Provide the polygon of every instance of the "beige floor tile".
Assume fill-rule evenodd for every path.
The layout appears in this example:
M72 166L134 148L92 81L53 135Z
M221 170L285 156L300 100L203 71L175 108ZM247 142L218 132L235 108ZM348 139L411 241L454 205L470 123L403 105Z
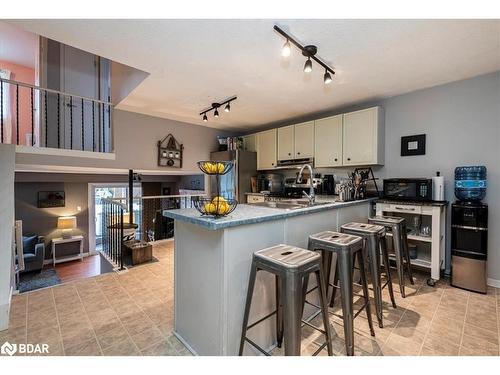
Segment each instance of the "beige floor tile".
M433 320L433 321L429 330L428 335L439 339L440 338L448 341L456 345L459 345L461 340L464 323L459 321L453 320Z
M120 324L114 328L105 332L96 333L98 341L100 345L103 350L108 348L130 337L128 333Z
M422 349L420 353L421 356L454 356L458 355L459 351L459 345L458 345L440 337L436 337L432 335L428 335L425 339Z
M77 343L69 348L64 347L65 355L70 356L101 356L102 352L95 338L92 338L86 341L81 341Z
M165 339L158 343L154 344L151 346L141 351L142 354L148 356L174 356L178 355L178 353L169 342Z
M498 332L492 330L488 330L466 323L464 327L464 335L467 335L473 338L476 338L485 340L495 345L499 345L499 336Z
M419 355L425 336L426 335L418 331L414 331L410 337L404 337L392 332L384 346L384 348L387 347L397 351L402 355Z
M69 327L67 328L61 327L61 334L65 350L74 346L79 345L79 343L88 341L95 338L95 334L93 330L89 327L80 327Z
M135 345L129 337L119 342L108 348L103 350L105 356L135 356L140 355L140 353Z
M460 355L470 355L499 356L499 349L498 345L495 345L486 340L475 337L472 337L467 335L463 335L462 344L460 348Z
M157 327L152 327L138 334L132 336L133 343L135 343L139 350L143 350L150 346L163 340L164 337L161 331Z

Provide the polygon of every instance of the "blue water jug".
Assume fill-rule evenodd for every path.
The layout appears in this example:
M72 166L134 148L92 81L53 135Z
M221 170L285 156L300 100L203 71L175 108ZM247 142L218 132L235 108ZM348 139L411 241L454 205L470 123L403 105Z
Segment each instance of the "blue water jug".
M487 180L487 170L485 166L463 166L455 168L455 195L459 201L475 201L473 202L481 201L486 196Z

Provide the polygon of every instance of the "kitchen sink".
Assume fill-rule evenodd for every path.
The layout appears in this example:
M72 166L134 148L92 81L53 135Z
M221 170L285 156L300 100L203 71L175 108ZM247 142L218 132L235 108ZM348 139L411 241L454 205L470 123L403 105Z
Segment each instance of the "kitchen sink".
M251 205L262 207L277 208L275 209L293 210L303 208L312 207L329 203L327 202L316 202L310 205L308 201L296 200L283 200L279 201L268 201L256 203Z

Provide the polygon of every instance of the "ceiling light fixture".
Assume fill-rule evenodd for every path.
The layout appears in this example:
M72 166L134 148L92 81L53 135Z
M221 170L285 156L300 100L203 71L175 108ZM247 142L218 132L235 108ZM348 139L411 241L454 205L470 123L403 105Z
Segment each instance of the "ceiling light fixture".
M330 74L327 70L325 70L324 79L324 83L327 84L331 83L332 82L332 78ZM333 74L335 74L334 72Z
M210 107L203 110L199 113L199 115L204 117L202 118L204 122L208 122L208 118L207 113L213 110L214 112L214 117L217 118L219 117L219 108L225 105L224 111L226 112L230 112L231 108L230 103L238 98L234 96L220 102L216 102L212 103Z
M283 46L282 48L282 52L281 53L283 57L289 57L291 52L291 48L289 40L287 38L287 40Z
M303 69L305 73L309 73L312 72L312 63L310 59L310 56L306 61L304 67L304 69Z
M310 73L312 70L312 60L313 60L320 65L325 69L324 79L324 83L329 84L332 80L332 76L336 73L333 69L316 56L317 51L317 47L314 45L309 45L303 46L297 41L283 30L279 26L275 25L274 30L284 37L286 41L282 49L282 56L290 56L290 45L293 44L301 51L303 56L307 57L305 64L303 69L305 73Z

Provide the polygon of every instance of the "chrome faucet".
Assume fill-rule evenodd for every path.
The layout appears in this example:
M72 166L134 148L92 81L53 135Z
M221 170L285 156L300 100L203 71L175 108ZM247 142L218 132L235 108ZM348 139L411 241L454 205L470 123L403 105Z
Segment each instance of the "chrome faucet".
M310 187L309 188L309 194L307 194L304 190L303 192L303 196L304 196L308 199L309 203L309 205L313 205L315 201L315 195L313 183L313 170L310 164L306 164L301 167L301 168L298 175L298 179L302 181L302 178L303 172L305 168L308 168L310 173L309 182Z

